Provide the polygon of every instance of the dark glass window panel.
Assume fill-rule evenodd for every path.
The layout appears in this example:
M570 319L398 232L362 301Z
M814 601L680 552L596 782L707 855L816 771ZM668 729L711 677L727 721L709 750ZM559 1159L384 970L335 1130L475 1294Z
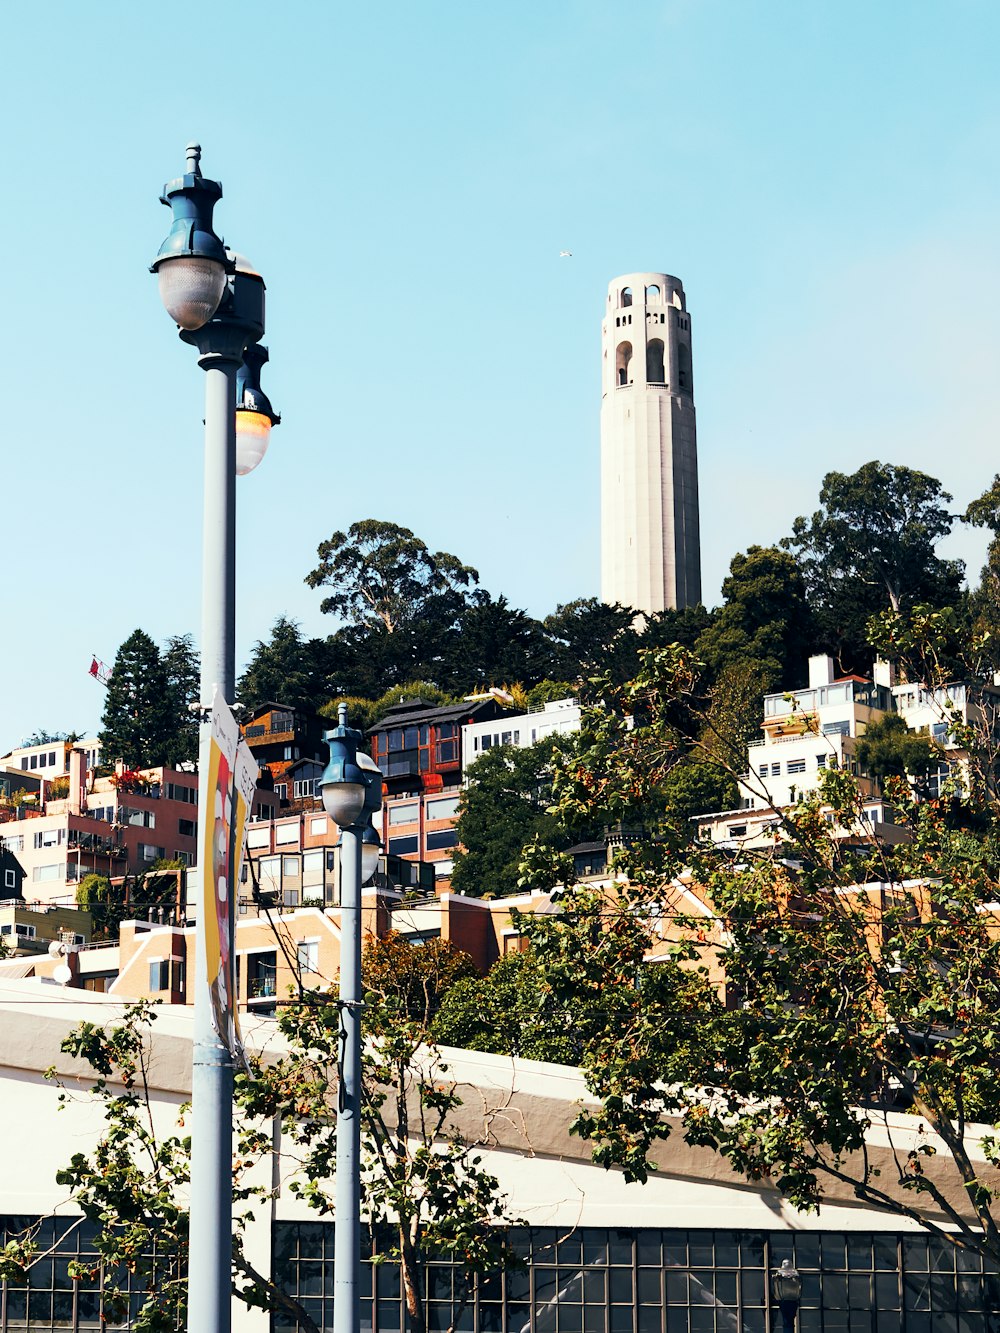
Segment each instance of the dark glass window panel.
M933 1272L955 1272L956 1248L946 1242L937 1240L932 1238L929 1242L930 1267Z
M29 1287L33 1289L51 1289L53 1282L53 1259L40 1259L31 1265L27 1273Z
M875 1300L876 1308L880 1310L900 1309L900 1295L898 1277L896 1273L877 1273L875 1279Z
M846 1239L844 1235L824 1234L821 1238L821 1262L824 1270L832 1270L840 1272L846 1269Z
M458 845L458 835L454 829L428 832L426 836L427 851L452 848Z
M849 1317L846 1311L838 1307L832 1310L828 1308L824 1311L824 1319L823 1323L824 1333L850 1333Z
M68 1269L70 1258L62 1258L56 1257L53 1262L53 1284L56 1289L72 1290L74 1285L73 1281L69 1276Z
M929 1265L929 1253L927 1240L922 1237L918 1238L904 1237L903 1242L903 1262L904 1268L907 1272L926 1271Z
M378 1333L399 1333L401 1325L401 1314L402 1308L401 1303L385 1302L379 1300L377 1307L377 1317Z
M569 1305L561 1303L558 1307L558 1327L559 1333L582 1333L583 1325L583 1308L579 1305Z
M637 1276L637 1298L640 1303L647 1304L660 1304L662 1299L661 1282L661 1275L658 1270L650 1269L640 1269Z
M554 1300L559 1289L559 1284L557 1280L557 1270L551 1269L536 1269L534 1275L534 1301L537 1309L545 1304Z
M100 1307L100 1296L96 1290L80 1290L77 1295L77 1303L78 1319L81 1325L86 1324L98 1325L99 1321Z
M495 1302L502 1300L503 1288L503 1275L498 1273L492 1273L479 1279L479 1301L484 1302Z
M982 1261L980 1255L974 1251L956 1249L956 1265L958 1273L972 1273L979 1274L982 1270Z
M612 1306L610 1312L609 1333L633 1333L634 1327L634 1313L631 1306Z
M957 1302L957 1293L954 1275L947 1273L933 1273L930 1278L930 1298L932 1311L954 1310Z
M301 1258L320 1258L323 1253L323 1226L319 1224L300 1224L298 1239L298 1252Z
M424 749L419 752L419 769L421 773L429 771L430 767L430 753L428 749Z
M607 1263L607 1242L605 1233L600 1232L596 1231L583 1232L583 1248L584 1264L589 1265L603 1265Z
M297 1322L284 1322L280 1317L275 1316L273 1327L273 1333L299 1333Z
M559 1300L575 1303L580 1303L583 1299L583 1272L578 1268L569 1267L558 1269L558 1282Z
M870 1270L873 1266L872 1238L852 1235L848 1240L848 1267L852 1270Z
M452 1268L440 1265L428 1265L426 1272L425 1294L427 1299L434 1300L451 1300L452 1294Z
M556 1263L556 1243L559 1238L557 1230L553 1228L536 1228L531 1233L531 1248L532 1258L535 1263L552 1264Z
M298 1264L298 1295L306 1297L323 1295L323 1263L316 1261L305 1261Z
M384 1264L378 1266L376 1272L376 1282L377 1294L380 1300L398 1301L401 1293L399 1268L394 1264Z
M737 1308L737 1273L733 1271L716 1271L714 1287L716 1299L721 1301L728 1307L734 1310Z
M666 1292L668 1305L688 1305L688 1276L685 1272L668 1270L666 1274Z
M739 1266L739 1243L736 1236L721 1233L716 1237L715 1248L715 1263L718 1268L735 1268Z
M433 1302L427 1307L426 1324L429 1333L445 1333L451 1324L452 1308L450 1303L437 1303Z
M892 1237L879 1236L874 1239L874 1265L876 1269L896 1271L898 1264L898 1249L896 1239Z
M765 1241L762 1235L744 1235L741 1240L741 1254L744 1267L764 1267Z
M663 1325L663 1316L660 1309L647 1306L638 1308L635 1327L637 1333L662 1333Z
M959 1325L957 1313L950 1312L935 1312L932 1323L934 1333L959 1333Z
M751 1270L743 1270L740 1275L741 1302L746 1306L763 1306L766 1302L765 1293L766 1289L765 1276L763 1272Z
M904 1309L911 1311L926 1311L930 1309L930 1283L928 1275L924 1273L904 1273Z
M654 1231L645 1230L638 1233L636 1247L638 1264L642 1266L659 1267L661 1263L661 1250L659 1234Z
M689 1263L692 1268L714 1266L714 1253L713 1238L711 1233L703 1232L689 1232L688 1242L689 1246Z
M575 1267L582 1266L582 1241L578 1233L560 1240L558 1246L558 1260L560 1264Z
M847 1281L846 1274L828 1272L823 1274L822 1287L822 1302L825 1309L830 1310L846 1310L848 1305L847 1294Z
M426 746L429 742L429 726L425 724L419 727L419 745Z
M612 1303L626 1303L632 1304L634 1299L634 1293L633 1274L631 1269L621 1268L611 1268L609 1275L609 1287L610 1299Z
M871 1279L866 1275L852 1273L848 1279L848 1305L850 1309L870 1309L873 1301L872 1284Z
M25 1323L27 1316L27 1292L23 1289L19 1290L8 1287L7 1298L7 1318L12 1323Z
M926 1314L913 1313L906 1316L905 1325L906 1333L933 1333L933 1327L930 1315Z
M403 731L400 729L394 729L387 732L387 748L390 753L398 751L403 748Z
M52 1293L32 1290L29 1292L28 1309L29 1326L37 1324L52 1324Z
M687 1268L687 1247L684 1238L671 1237L664 1240L663 1251L663 1261L666 1266L670 1267Z
M523 1301L530 1298L530 1270L526 1268L522 1270L509 1272L507 1276L507 1287L508 1301Z
M607 1299L607 1273L601 1270L591 1271L584 1270L583 1283L584 1301L588 1304L596 1303L605 1304Z
M741 1333L769 1333L767 1326L765 1310L745 1310L742 1315L741 1328ZM800 1313L800 1329L805 1333L806 1326L803 1322Z
M53 1294L52 1316L55 1327L72 1327L74 1310L74 1297L72 1291L60 1291Z
M715 1314L714 1309L703 1306L694 1306L689 1313L689 1326L691 1333L716 1333Z
M529 1326L530 1312L530 1306L517 1304L508 1306L508 1314L507 1329L512 1333L520 1333L521 1329Z
M502 1306L492 1305L480 1306L479 1313L479 1323L480 1333L504 1333L504 1323Z
M609 1244L609 1260L612 1265L631 1265L633 1261L633 1238L629 1232L611 1232Z
M403 729L403 748L408 750L411 749L416 749L419 743L418 738L418 727L408 727Z
M877 1320L877 1327L878 1333L902 1333L903 1328L902 1321L902 1314L897 1311L891 1311L887 1312L879 1312Z
M606 1333L606 1311L604 1305L587 1305L584 1309L584 1333Z
M791 1262L795 1262L793 1250L795 1238L790 1235L777 1235L772 1238L770 1248L770 1265L772 1269L779 1267L786 1258Z

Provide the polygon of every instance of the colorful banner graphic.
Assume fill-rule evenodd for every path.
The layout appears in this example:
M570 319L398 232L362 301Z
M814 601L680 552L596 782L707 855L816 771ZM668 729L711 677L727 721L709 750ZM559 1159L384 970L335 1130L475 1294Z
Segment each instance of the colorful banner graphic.
M229 885L238 885L232 876L233 850L234 767L239 743L239 727L217 686L213 696L208 765L202 764L207 797L201 808L206 812L200 831L200 861L202 869L202 915L204 919L205 973L211 999L213 1027L234 1057L240 1056L237 1021L234 967L230 946L232 924L235 919L234 897Z
M235 805L233 846L235 855L234 900L238 901L244 871L247 827L252 810L259 772L259 767L245 740L240 740L235 759L234 800ZM232 1014L237 1042L242 1052L237 1009L234 1001Z

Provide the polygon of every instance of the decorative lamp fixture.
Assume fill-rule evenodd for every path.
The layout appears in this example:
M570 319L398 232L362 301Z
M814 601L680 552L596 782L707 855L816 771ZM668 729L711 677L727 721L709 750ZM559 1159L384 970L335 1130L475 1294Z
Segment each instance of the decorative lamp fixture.
M157 274L161 299L169 315L184 330L197 330L207 323L217 311L225 289L227 274L233 272L233 266L222 242L214 232L212 216L215 204L222 195L222 184L203 177L200 167L201 148L197 143L187 146L187 172L165 185L161 203L172 208L174 220L150 270Z
M371 814L362 832L361 863L361 884L367 884L377 871L382 848L381 841L372 821Z
M342 703L338 710L338 726L324 733L324 738L329 748L330 757L320 781L324 809L340 828L353 826L361 814L364 807L366 792L366 776L358 761L358 748L362 740L362 733L346 726L347 707Z
M802 1292L802 1278L790 1259L785 1258L779 1268L771 1273L772 1294L779 1306L786 1333L791 1333L795 1328L797 1312Z
M246 475L257 467L267 450L272 427L280 423L280 416L273 411L270 401L259 385L261 368L270 359L267 348L257 343L248 345L243 356L243 363L236 377L236 470L238 475Z

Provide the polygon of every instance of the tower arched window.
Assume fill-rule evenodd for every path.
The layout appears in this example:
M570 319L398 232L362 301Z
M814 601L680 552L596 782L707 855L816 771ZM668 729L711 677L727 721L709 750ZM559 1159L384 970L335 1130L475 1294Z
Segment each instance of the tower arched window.
M646 298L647 302L659 299L661 294L659 286L655 284L651 284L646 287Z
M630 381L630 364L633 350L630 342L623 342L618 345L616 353L616 385L621 386L627 385Z
M623 307L630 307L633 302L633 296L631 288L627 287L622 289L620 297L620 305Z
M680 390L690 392L692 388L692 362L690 346L683 342L678 342L678 386Z
M648 383L665 383L664 356L664 342L660 339L652 339L647 343L646 362L646 378Z

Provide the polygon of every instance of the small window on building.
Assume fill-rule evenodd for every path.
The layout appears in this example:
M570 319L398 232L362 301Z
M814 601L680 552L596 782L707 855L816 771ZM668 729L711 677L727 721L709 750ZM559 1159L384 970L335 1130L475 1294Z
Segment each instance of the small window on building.
M765 778L769 775L769 765L765 763L760 765L759 764L758 772L760 777Z
M297 946L297 963L300 973L318 973L318 940L305 940L299 942Z
M419 848L419 839L415 834L393 838L389 837L388 848L389 853L402 856L416 853Z
M436 831L426 834L426 846L428 851L446 849L455 847L458 842L457 832L453 829Z
M16 875L14 869L6 869L4 873L5 888L16 888Z
M821 732L825 735L831 735L848 736L850 733L850 723L846 720L841 721L823 723Z
M730 825L727 830L729 838L741 838L747 836L747 824Z
M154 992L169 989L169 960L158 960L150 963L149 968L149 991Z
M627 287L622 290L620 296L620 307L631 307L633 300L633 294L631 288Z
M771 776L774 777L780 776L781 768L780 763L771 763Z
M659 286L655 284L651 284L646 287L646 298L647 302L654 300L658 300L661 294Z
M787 772L790 774L798 774L806 772L806 759L801 759L789 760L787 764Z

